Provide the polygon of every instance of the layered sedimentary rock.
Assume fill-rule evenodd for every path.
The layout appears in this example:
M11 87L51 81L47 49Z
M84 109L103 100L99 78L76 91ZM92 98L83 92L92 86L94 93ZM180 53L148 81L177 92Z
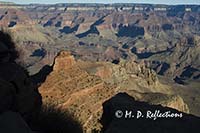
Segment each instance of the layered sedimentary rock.
M199 58L199 15L200 6L185 6L183 5L179 6L147 5L127 4L122 6L117 4L111 5L86 4L86 5L79 4L38 5L21 5L10 4L12 5L1 6L0 13L0 27L7 28L13 33L19 46L26 55L20 60L24 61L24 65L32 75L36 73L44 66L48 64L52 64L53 59L58 51L65 49L68 49L74 53L80 58L85 60L102 61L112 61L120 58L129 59L134 56L139 60L147 60L151 63L150 67L154 69L160 75L164 75L177 82L177 78L183 80L191 79L192 80L198 80L200 76L199 71L199 61L194 61ZM34 52L35 48L51 51L49 55L41 56L31 56ZM165 58L168 55L169 59ZM51 55L53 58L49 58Z

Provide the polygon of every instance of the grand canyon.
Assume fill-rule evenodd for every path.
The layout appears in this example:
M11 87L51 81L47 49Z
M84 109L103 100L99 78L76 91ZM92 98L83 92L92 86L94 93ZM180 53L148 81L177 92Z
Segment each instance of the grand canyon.
M118 3L120 4L78 4L72 3L64 4L18 4L6 2L0 2L0 84L1 88L0 99L1 99L0 106L0 124L4 119L17 122L12 122L12 127L16 128L15 132L24 132L17 123L21 123L25 129L32 133L82 133L113 133L152 132L156 133L165 132L183 133L194 132L198 129L200 121L200 26L200 5L180 5L130 4ZM115 118L115 110L137 109L145 111L158 109L162 111L169 111L183 114L183 118L161 119L157 121L143 119L139 121L135 119L127 120ZM4 132L13 133L11 131L0 127L0 131ZM5 127L9 126L4 123Z

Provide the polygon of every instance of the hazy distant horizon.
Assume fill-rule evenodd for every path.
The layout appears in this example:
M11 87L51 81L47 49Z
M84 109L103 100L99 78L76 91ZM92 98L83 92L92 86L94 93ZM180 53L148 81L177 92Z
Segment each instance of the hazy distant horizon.
M190 5L200 5L200 0L199 1L195 0L80 0L82 1L78 0L67 0L69 1L63 0L0 0L0 1L9 2L13 2L17 4L35 4L33 3L42 4L48 4L65 3L100 3L105 4L122 3L132 3L149 4L160 4L175 5L179 5L183 4Z

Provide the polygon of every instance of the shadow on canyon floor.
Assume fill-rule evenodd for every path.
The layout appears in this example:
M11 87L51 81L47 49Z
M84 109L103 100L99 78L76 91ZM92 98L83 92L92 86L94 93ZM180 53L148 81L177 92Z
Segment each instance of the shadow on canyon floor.
M32 81L36 84L39 85L45 81L47 76L51 73L53 69L52 66L46 65L39 71L39 72L31 76Z

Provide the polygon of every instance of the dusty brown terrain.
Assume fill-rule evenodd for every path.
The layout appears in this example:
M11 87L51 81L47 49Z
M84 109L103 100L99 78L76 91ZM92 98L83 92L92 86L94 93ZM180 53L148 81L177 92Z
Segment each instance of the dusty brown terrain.
M88 62L79 60L75 60L73 56L68 52L63 51L59 53L54 62L53 70L47 77L44 83L39 87L39 91L42 95L43 103L49 104L53 104L59 108L72 112L77 119L81 122L84 128L87 132L91 132L93 130L101 130L101 124L97 121L101 119L102 111L102 104L114 95L120 92L127 92L138 100L142 101L146 101L152 104L161 104L161 105L177 109L178 110L189 113L189 109L187 105L180 96L173 94L173 89L166 85L161 84L158 80L155 73L146 68L145 68L144 64L139 64L133 61L131 62L124 62L116 65L111 63L105 62Z

